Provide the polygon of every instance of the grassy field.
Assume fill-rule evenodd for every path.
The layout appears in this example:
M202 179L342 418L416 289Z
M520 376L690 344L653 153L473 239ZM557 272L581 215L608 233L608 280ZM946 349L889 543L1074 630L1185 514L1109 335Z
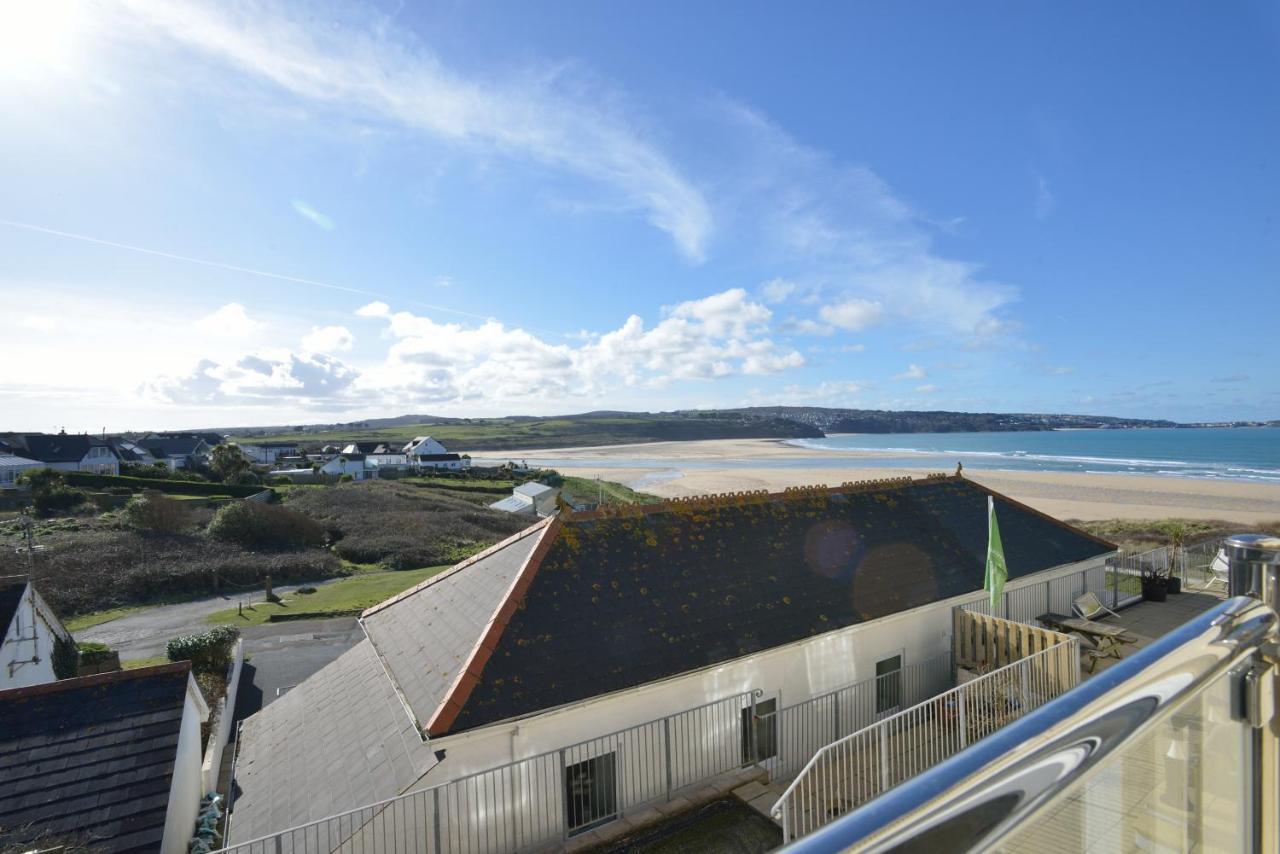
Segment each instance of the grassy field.
M562 488L567 500L574 499L579 502L595 502L602 496L605 504L631 503L656 504L662 500L656 496L636 491L622 484L603 480L598 482L593 479L565 476Z
M1241 528L1239 524L1222 521L1168 518L1157 520L1136 520L1118 519L1095 521L1069 520L1073 525L1115 543L1128 553L1145 551L1172 543L1172 532L1180 528L1183 533L1183 544L1187 545L1240 532ZM1260 533L1280 534L1280 520L1248 526Z
M279 603L258 601L246 606L242 615L236 607L214 613L207 618L208 623L244 626L268 622L272 614L287 614L294 617L354 615L395 595L444 570L446 565L413 570L364 572L323 585L310 594L289 594Z
M84 614L67 618L62 621L66 629L73 633L139 612L155 605L135 605L108 609Z
M818 432L798 422L779 418L752 417L731 413L678 413L636 414L602 413L546 418L520 417L466 419L371 428L343 427L316 432L290 431L232 437L234 441L294 441L311 445L358 441L389 441L402 443L415 436L431 435L454 451L501 451L505 449L565 447L660 441L736 438L792 438L817 436Z

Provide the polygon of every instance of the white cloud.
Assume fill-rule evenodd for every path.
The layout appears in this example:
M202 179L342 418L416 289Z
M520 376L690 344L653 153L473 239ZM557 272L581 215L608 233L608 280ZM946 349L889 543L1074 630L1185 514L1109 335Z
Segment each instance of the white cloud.
M882 320L884 312L883 307L879 302L854 297L835 304L823 306L818 313L823 320L832 325L848 331L861 331L878 323Z
M1039 220L1044 220L1052 214L1056 206L1056 200L1050 189L1047 181L1043 175L1036 174L1035 218Z
M198 331L210 335L241 338L248 337L263 330L265 325L249 317L244 306L233 302L224 305L220 308L196 321L195 325Z
M797 318L793 317L784 322L780 327L780 331L791 334L797 334L821 337L826 337L834 334L835 330L833 326L821 323L809 318Z
M361 116L377 116L406 128L486 153L494 152L527 159L578 175L613 191L619 206L644 211L652 224L670 234L683 254L701 260L712 225L711 209L701 193L633 121L617 112L618 97L593 81L571 77L565 68L534 71L517 80L502 82L464 78L415 42L394 32L386 19L374 27L342 20L336 12L310 20L259 4L204 4L174 0L130 0L124 5L132 14L114 22L117 33L141 22L154 29L144 33L188 46L314 104L350 110Z
M844 353L863 352L866 350L866 345L861 343L853 343L844 345L839 348L839 351Z
M320 212L302 200L295 199L290 203L294 211L320 228L329 231L334 230L335 225L332 219L326 215Z
M760 285L761 298L770 303L779 303L785 301L796 289L796 283L780 278L776 278Z
M313 327L310 333L303 338L301 343L304 351L312 353L329 353L350 351L354 344L354 336L346 327L335 325L320 327Z
M938 386L931 384L922 384L924 385L917 386L915 390L921 393L933 393L938 391Z
M374 301L363 306L356 310L356 314L361 317L370 318L381 318L390 317L391 313L390 306L386 303L382 301Z
M440 275L433 281L436 288L451 288L454 284L452 277L445 275Z
M927 375L924 369L920 366L913 363L903 372L894 376L894 380L920 380L925 379Z
M282 355L250 355L233 362L220 362L210 359L202 360L188 375L157 380L143 385L143 394L151 399L173 404L226 405L280 405L281 399L290 399L303 405L320 406L325 404L344 403L344 394L358 375L357 371L338 360L322 354L286 354Z

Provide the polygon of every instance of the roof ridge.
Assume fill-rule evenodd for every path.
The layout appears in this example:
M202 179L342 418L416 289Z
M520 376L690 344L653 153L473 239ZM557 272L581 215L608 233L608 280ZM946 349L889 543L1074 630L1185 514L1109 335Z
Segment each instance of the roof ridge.
M76 689L172 673L189 672L191 665L191 661L179 661L145 667L120 670L80 677L74 677L31 686L0 691L0 700L19 700Z
M647 515L653 513L702 507L727 506L781 499L795 499L812 496L822 496L880 489L901 488L963 478L957 474L930 473L920 478L908 476L847 481L837 485L817 484L786 487L782 492L772 492L766 489L728 492L669 498L658 502L603 505L594 510L568 513L566 519L570 521L583 521L604 518Z
M971 479L965 479L980 490L1007 503L1099 544L1113 551L1119 551L1118 545L1085 530L1021 502L979 482Z
M550 550L562 525L559 517L553 516L543 530L536 545L516 575L506 593L498 603L493 615L436 709L423 727L429 736L440 736L452 725L479 681L483 671L513 615L520 605L545 557Z
M437 574L425 579L412 587L381 602L363 611L360 615L360 619L364 619L425 589L534 533L541 528L547 527L554 517L548 517L537 522Z

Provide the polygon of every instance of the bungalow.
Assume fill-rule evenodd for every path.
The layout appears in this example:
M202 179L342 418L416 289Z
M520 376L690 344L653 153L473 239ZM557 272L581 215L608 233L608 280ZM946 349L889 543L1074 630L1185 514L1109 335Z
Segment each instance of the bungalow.
M553 516L557 511L557 500L559 489L536 482L530 482L514 488L512 496L490 504L490 508L510 513L540 517Z
M46 463L18 456L7 454L0 454L0 489L11 489L16 487L19 476L25 472L48 467Z
M113 438L108 440L122 464L131 464L149 466L162 462L152 452L135 441L127 438Z
M284 457L297 456L299 445L295 442L259 442L257 443L240 443L238 446L240 450L252 463L261 464L271 464Z
M157 460L166 464L170 471L192 468L202 468L208 464L213 448L200 434L153 434L140 440L137 444L150 452Z
M75 659L70 662L70 672L58 673L55 669L55 648L58 643L75 645L72 636L25 576L0 577L0 654L0 690L40 684L75 675Z
M470 468L470 458L463 459L459 454L448 452L444 445L430 436L415 438L404 446L403 451L406 455L410 464L421 467L448 470L460 470Z
M62 471L79 471L115 475L119 475L119 458L109 444L104 440L84 434L71 435L61 432L57 434L12 434L6 439L12 453L41 463L46 467Z
M192 838L202 793L201 723L210 711L191 675L189 661L63 680L0 692L0 835L17 850L44 849L89 850L103 854L184 854Z
M859 683L875 685L870 701L834 714L883 716L914 701L917 672L951 687L952 608L982 596L988 497L993 495L1009 566L1009 597L1025 587L1029 602L1054 602L1097 575L1115 546L957 476L934 477L699 498L551 517L362 614L364 641L243 724L228 840L237 843L428 787L442 787L412 800L418 828L432 826L444 850L506 850L534 848L595 827L634 805L701 778L699 769L766 760L780 751L779 714L786 708ZM840 724L841 717L804 743L810 756Z

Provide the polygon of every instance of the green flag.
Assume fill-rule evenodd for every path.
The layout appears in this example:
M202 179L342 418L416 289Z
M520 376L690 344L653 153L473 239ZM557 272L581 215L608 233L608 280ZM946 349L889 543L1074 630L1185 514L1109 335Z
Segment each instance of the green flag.
M1004 585L1008 576L1008 572L998 526L993 497L988 495L989 537L984 582L984 589L990 591L991 611L995 613L1001 598Z

